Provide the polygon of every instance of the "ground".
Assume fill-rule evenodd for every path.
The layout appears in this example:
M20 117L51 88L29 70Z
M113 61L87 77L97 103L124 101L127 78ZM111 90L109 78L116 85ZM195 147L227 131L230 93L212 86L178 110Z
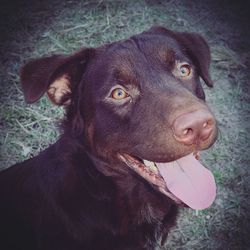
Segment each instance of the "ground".
M250 57L249 7L246 1L201 1L188 1L184 0L168 1L159 0L113 1L98 0L94 1L72 1L47 0L43 1L6 1L1 4L0 15L0 98L0 168L2 169L35 155L58 138L57 122L63 115L63 109L51 105L45 97L35 104L31 105L25 104L20 86L18 72L21 65L29 59L53 53L70 53L84 46L94 46L124 38L147 29L153 25L160 25L180 31L187 31L198 32L204 36L211 47L212 57L211 73L215 88L211 89L205 88L208 102L218 121L220 131L217 143L209 150L202 154L202 160L215 174L218 189L216 202L207 210L199 212L188 209L182 210L177 226L172 232L164 249L181 249L185 250L196 249L237 249L241 250L250 249L250 214L249 210L250 202L250 177L248 169L250 165L250 145L249 141L250 119L249 63Z

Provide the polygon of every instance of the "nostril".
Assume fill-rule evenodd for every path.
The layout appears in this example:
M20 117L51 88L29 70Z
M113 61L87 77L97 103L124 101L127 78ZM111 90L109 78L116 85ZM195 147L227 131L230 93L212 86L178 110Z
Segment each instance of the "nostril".
M184 136L191 135L193 133L193 129L191 128L186 128L185 130L184 128L183 134Z
M206 121L203 125L203 128L205 128L209 125L208 124Z
M200 139L204 141L209 138L212 133L212 132L214 128L214 124L213 120L209 120L206 122L204 122L202 128L199 133Z
M205 128L211 128L209 127L213 126L213 121L214 120L210 119L204 122L202 127Z
M183 135L186 135L188 133L188 129L186 129L183 131Z
M174 134L176 140L184 143L188 145L191 145L193 142L196 136L195 130L192 128L183 128L179 130L177 128L177 130L175 129L173 130Z

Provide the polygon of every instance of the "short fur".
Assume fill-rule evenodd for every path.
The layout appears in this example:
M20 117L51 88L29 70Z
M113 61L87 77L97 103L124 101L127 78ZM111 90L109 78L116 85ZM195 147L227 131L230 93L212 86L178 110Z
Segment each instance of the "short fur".
M138 250L145 249L152 250L165 243L169 230L175 223L178 209L176 203L158 191L149 183L119 160L117 153L126 153L153 161L172 161L196 150L208 148L214 141L214 136L201 145L184 145L176 141L172 133L171 124L178 115L200 108L206 108L205 97L199 78L200 76L210 88L212 84L209 74L210 54L208 46L199 34L174 32L161 27L154 27L148 31L125 40L107 44L97 48L84 48L72 55L53 55L28 62L21 70L21 81L25 99L29 103L36 102L45 92L56 105L64 105L66 109L65 119L62 123L63 132L59 140L37 156L1 172L0 177L0 248L7 250L78 250ZM182 79L173 74L175 66L179 61L189 62L193 69L193 76L189 79ZM113 88L118 85L126 87L132 99L127 103L118 102L111 97Z

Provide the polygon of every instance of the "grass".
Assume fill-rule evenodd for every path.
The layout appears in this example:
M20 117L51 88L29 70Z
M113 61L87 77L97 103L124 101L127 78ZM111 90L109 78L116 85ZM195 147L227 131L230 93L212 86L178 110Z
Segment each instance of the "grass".
M205 88L208 103L216 115L220 129L220 134L217 143L209 150L202 153L202 160L214 172L218 188L217 199L211 208L198 213L192 210L186 209L182 211L176 228L172 231L165 249L189 250L194 249L250 249L250 214L249 210L250 202L250 178L248 169L250 165L250 148L249 144L250 116L249 66L250 56L249 47L250 43L247 18L247 6L241 2L235 3L208 1L162 1L158 0L118 1L99 0L93 1L63 1L56 0L52 1L27 2L5 5L1 8L0 13L2 24L0 28L1 35L0 46L1 63L0 80L1 84L0 93L1 100L0 107L0 169L4 168L35 155L55 141L59 134L57 128L57 122L63 115L63 110L54 106L44 97L34 105L25 105L20 87L18 72L21 65L27 60L31 58L53 53L70 53L78 49L82 46L94 46L125 38L133 34L138 33L156 24L182 31L199 32L205 37L211 46L212 56L212 64L211 71L215 86L212 90Z

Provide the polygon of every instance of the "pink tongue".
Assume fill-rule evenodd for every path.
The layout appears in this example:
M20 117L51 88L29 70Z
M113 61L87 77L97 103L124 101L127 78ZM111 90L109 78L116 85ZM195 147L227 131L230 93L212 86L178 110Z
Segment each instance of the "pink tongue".
M213 174L202 165L200 163L192 154L189 155L172 162L166 163L156 163L159 170L166 183L169 190L179 199L190 207L194 209L201 210L206 208L210 206L213 202L215 198L216 194L216 187L214 178Z

